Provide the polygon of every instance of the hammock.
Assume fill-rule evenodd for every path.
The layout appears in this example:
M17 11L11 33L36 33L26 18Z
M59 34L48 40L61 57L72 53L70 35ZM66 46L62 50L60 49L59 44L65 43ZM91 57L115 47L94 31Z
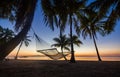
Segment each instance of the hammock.
M57 60L63 58L65 56L69 55L71 53L69 52L65 52L61 53L63 52L57 52L59 51L55 48L51 48L51 49L37 50L37 52L39 52L45 55L54 60Z
M57 59L65 58L66 59L65 55L66 56L70 54L70 51L63 52L63 53L58 51L57 48L51 48L49 44L45 41L39 37L38 37L36 33L34 33L36 40L36 51L41 53L44 54L44 55L49 57L50 58L54 60L59 60Z

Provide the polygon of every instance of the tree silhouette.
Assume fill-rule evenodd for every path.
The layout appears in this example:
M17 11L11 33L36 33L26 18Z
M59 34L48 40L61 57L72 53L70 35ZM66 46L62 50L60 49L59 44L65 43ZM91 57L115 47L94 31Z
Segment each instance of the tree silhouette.
M104 17L100 17L97 15L98 13L91 10L86 9L85 13L82 15L81 16L81 20L80 18L81 24L81 25L79 29L79 31L83 34L81 35L85 38L88 36L93 39L93 40L96 50L99 62L100 60L101 62L101 60L98 49L96 41L97 36L97 32L98 33L103 36L107 33L106 32L104 29L105 24L105 20L104 19L103 21ZM89 10L89 14L88 12Z
M106 14L106 20L104 28L109 35L112 31L113 31L116 24L116 21L120 19L120 0L95 0L95 1L91 3L88 7L90 9L95 10L93 11L98 11L99 12L98 16L101 17L105 16Z
M28 47L29 43L30 42L32 41L28 38L31 36L26 36L21 42L18 48L17 55L16 53L15 59L17 59L18 55L19 52L21 47L23 44L23 42L25 46Z
M74 53L73 40L72 38L73 34L73 26L75 26L75 29L78 24L78 22L77 22L79 18L80 13L80 9L84 9L83 8L85 4L86 0L80 0L82 1L74 0L51 0L53 1L47 0L42 0L42 6L45 19L45 20L48 25L52 25L49 27L54 28L54 25L58 23L54 23L53 20L58 21L57 18L59 19L61 23L60 23L63 28L67 23L68 23L70 27L70 32L71 44L70 42L71 46L71 57L70 62L74 63L75 61Z
M0 12L1 17L0 15L0 17L5 18L3 17L8 18L9 18L10 15L15 15L15 22L16 20L15 27L16 31L20 32L15 36L15 37L5 44L4 45L0 45L0 60L2 60L16 47L23 39L27 34L29 30L30 30L34 15L36 5L37 1L38 0L28 0L30 1L24 0L13 0L13 4L11 4L11 1L7 2L9 1L1 1L0 6L1 6L4 7L0 10L5 12L2 14L2 12ZM6 11L4 8L5 8L9 5L12 5L10 6L11 8L10 10L9 7ZM14 3L15 1L15 5ZM3 3L3 6L2 5ZM10 12L7 12L8 11Z
M0 26L0 45L1 45L5 44L13 38L14 38L15 35L13 31L7 28L2 28L2 26Z
M61 47L61 49L64 59L67 60L65 56L64 55L63 51L64 49L70 51L69 47L68 49L69 42L67 37L65 36L67 35L61 35L63 36L59 36L57 39L57 37L53 39L56 43L50 46Z

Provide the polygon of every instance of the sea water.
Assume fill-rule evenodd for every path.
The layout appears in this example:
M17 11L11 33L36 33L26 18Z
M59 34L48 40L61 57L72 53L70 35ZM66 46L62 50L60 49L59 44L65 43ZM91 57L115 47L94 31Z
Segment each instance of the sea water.
M50 57L42 56L38 56L40 57L18 57L18 59L23 60L53 60L49 58ZM98 58L96 57L81 57L77 56L76 58L75 56L75 60L88 61L98 61ZM120 61L120 57L101 57L102 61ZM9 59L14 59L14 57L6 57ZM68 61L70 58L71 57L67 57ZM64 58L63 58L59 60L64 60Z

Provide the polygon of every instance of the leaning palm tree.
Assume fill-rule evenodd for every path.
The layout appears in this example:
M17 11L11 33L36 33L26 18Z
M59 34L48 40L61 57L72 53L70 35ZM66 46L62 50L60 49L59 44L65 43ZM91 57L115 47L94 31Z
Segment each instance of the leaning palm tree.
M12 6L11 1L1 1L0 6L4 7L1 9L0 10L5 12L6 13L0 12L1 17L0 15L1 19L2 18L6 17L4 18L9 18L11 14L14 15L15 15L15 21L16 21L15 25L15 29L18 30L19 33L12 39L10 41L3 45L0 45L0 60L2 60L16 47L22 40L27 34L30 29L33 19L36 5L37 4L37 0L28 0L30 1L24 0L13 0L13 4ZM3 8L7 8L8 5L10 5L10 9L6 10Z
M57 38L52 39L56 42L56 43L50 46L59 47L61 47L61 49L64 59L67 60L67 59L64 54L63 51L64 49L70 51L69 46L68 48L69 42L66 36L67 35L62 35L61 37L61 35Z
M31 36L26 36L21 42L18 48L17 55L16 53L15 59L19 58L18 57L18 54L20 50L20 49L24 42L24 44L27 48L29 44L29 42L30 42L32 41L28 38Z
M53 22L53 20L57 21L57 18L59 18L62 25L63 26L64 26L69 23L70 27L70 31L71 45L71 57L70 62L74 63L75 61L74 52L73 41L72 37L73 33L73 23L75 27L76 26L78 25L78 22L77 22L79 18L80 12L81 12L80 9L84 9L83 8L85 4L86 0L80 0L82 1L74 0L42 0L42 6L45 19L46 23L50 25L50 27L52 27L53 29L54 24L57 24Z
M81 24L81 25L79 29L79 30L82 34L82 35L85 39L88 35L92 40L93 38L93 40L96 50L99 62L100 61L101 61L100 55L98 49L96 41L97 36L97 32L98 33L103 36L107 33L106 32L104 29L105 25L105 20L104 19L105 15L104 17L99 17L97 12L95 12L91 10L86 9L84 14L82 15L81 16L81 20L80 18ZM88 12L89 10L89 14Z

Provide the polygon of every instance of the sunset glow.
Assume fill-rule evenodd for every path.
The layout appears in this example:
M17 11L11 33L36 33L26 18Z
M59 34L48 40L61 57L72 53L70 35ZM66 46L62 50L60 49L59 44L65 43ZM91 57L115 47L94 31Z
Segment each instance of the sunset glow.
M120 57L120 25L119 27L120 23L120 22L117 22L117 23L113 32L110 34L104 37L103 37L98 34L98 37L96 41L97 43L100 55L101 56L113 56ZM43 21L42 10L38 8L37 7L35 14L34 21L33 19L32 27L39 36L39 37L43 39L51 45L54 44L53 39L53 38L58 36L59 34L59 29L55 27L55 29L53 32L47 25L47 28ZM74 46L75 52L76 50L75 54L76 56L87 57L96 56L96 52L93 42L93 40L89 38L85 39L84 40L82 36L79 37L79 38L83 43L84 44L79 47ZM32 39L32 41L28 47L26 47L23 45L20 50L19 56L23 56L38 55L43 55L37 52L36 51L36 42L34 38L33 38L33 32L31 29L28 34L31 36L32 36L31 41ZM14 29L13 27L15 23L11 23L7 20L1 20L0 22L0 26L1 25L6 28L9 28L13 30ZM17 45L16 49L15 49L7 56L15 56L17 52L18 48L18 47ZM68 24L65 30L65 34L68 35L69 33L69 27ZM76 34L74 30L73 33L74 34ZM46 49L48 48L46 47L45 47ZM39 5L38 7L40 7Z

